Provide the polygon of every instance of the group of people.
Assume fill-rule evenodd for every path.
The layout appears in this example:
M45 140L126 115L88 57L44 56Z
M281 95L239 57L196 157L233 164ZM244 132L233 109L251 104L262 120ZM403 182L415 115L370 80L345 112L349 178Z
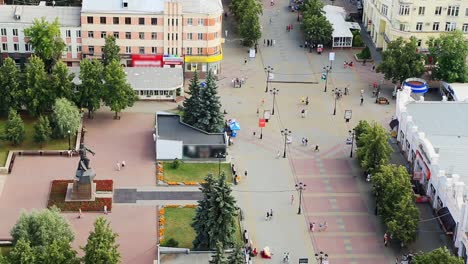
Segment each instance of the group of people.
M235 168L235 165L233 164L231 164L231 170L234 180L235 185L238 185L236 184L240 183L241 178L239 174L237 172ZM247 176L247 170L245 170L244 175L246 178Z
M276 43L277 42L273 39L264 39L264 46L270 47L268 46L274 46Z
M120 162L122 163L118 162L116 164L116 170L119 171L126 166L126 162L124 161Z
M266 220L268 221L272 219L273 215L273 211L271 208L269 212L268 210L266 213Z
M322 231L326 231L326 230L328 226L327 222L325 220L323 223L319 223L318 231L320 232ZM309 225L309 229L311 232L315 232L316 223L314 222L310 222Z
M289 31L293 30L293 24L289 24L289 26L288 24L286 28L287 32L291 32Z
M245 83L245 79L244 78L238 79L240 78L233 78L235 79L231 79L233 80L231 81L234 88L240 88L243 86L241 85Z
M351 62L344 61L344 68L350 67L351 68L352 68L354 64L353 64L352 60Z

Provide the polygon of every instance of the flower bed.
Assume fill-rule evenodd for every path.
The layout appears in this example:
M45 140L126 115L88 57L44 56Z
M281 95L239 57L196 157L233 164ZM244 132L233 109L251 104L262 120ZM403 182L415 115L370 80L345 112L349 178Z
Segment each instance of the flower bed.
M85 201L69 202L65 202L65 198L68 186L69 183L73 183L73 180L54 180L52 182L51 189L47 206L49 207L56 206L62 211L79 211L80 208L83 211L103 211L106 205L109 212L112 210L112 198L96 198L95 201ZM96 191L113 191L113 180L96 180Z

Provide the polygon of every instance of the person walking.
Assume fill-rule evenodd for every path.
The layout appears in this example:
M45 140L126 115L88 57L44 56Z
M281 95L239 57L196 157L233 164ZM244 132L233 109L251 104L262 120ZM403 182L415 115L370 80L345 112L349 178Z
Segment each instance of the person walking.
M309 104L309 98L307 95L305 102L306 106Z
M294 195L291 195L291 205L293 205L294 201Z
M302 145L304 146L305 144L305 140L304 136L301 140Z
M364 101L363 96L361 96L360 99L360 105L362 106Z
M244 173L244 174L246 178L248 173L246 169Z
M107 205L104 205L104 210L103 210L105 215L109 214L108 213L107 209Z
M79 212L78 217L79 219L82 218L82 212L81 208L79 208Z
M315 230L315 222L311 222L310 224L309 222L309 230L312 232L316 231Z
M301 113L302 118L305 118L306 116L306 111L307 110L303 109L302 108Z
M388 245L388 236L386 232L384 235L384 246L387 247Z
M247 58L244 59L244 64L247 64Z
M304 141L305 146L308 146L308 139L306 137Z
M121 166L119 162L117 162L116 165L116 170L119 171L120 171L120 166Z
M269 211L267 211L266 216L266 220L269 220L270 219L270 215Z
M273 216L273 211L274 210L270 209L270 221Z
M317 143L314 150L315 152L319 152L319 146Z
M124 161L122 161L121 165L123 169L126 165L126 162Z

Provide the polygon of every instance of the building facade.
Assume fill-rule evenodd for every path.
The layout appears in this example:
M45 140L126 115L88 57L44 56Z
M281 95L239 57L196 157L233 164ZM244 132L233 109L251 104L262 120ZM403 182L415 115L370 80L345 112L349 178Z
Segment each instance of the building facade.
M128 66L132 65L131 56L137 54L162 54L169 57L183 57L185 62L183 66L186 73L190 78L191 72L199 71L202 76L210 70L217 74L221 69L221 61L223 57L221 45L222 41L221 27L222 23L223 7L219 0L152 1L148 0L84 0L81 12L81 23L83 35L83 53L85 57L92 57L101 58L106 36L111 35L115 36L117 45L119 45L122 58L122 63Z
M468 1L457 0L367 0L364 2L363 17L363 25L369 33L373 42L377 48L385 50L389 42L401 37L408 40L413 35L417 40L420 51L427 52L427 46L426 41L431 37L438 37L439 33L460 30L465 33L465 36L468 40Z

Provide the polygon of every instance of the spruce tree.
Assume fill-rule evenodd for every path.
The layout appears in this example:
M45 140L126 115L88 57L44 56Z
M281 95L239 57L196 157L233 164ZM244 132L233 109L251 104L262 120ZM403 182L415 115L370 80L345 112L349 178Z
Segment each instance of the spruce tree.
M49 140L52 134L52 130L48 118L45 116L40 116L38 120L34 126L34 142L39 143L41 148L43 147L43 144Z
M197 121L194 126L208 132L213 133L220 132L223 126L224 119L224 115L221 111L221 107L220 98L217 94L217 88L212 71L209 71L206 81L206 87L201 90L200 95L200 100L203 104L200 115Z
M228 264L244 264L245 262L245 258L242 246L240 243L237 243L235 247L228 257Z
M90 234L86 246L82 248L85 252L85 256L83 258L85 264L116 264L120 262L121 258L120 254L118 250L119 245L115 243L118 235L114 233L106 219L102 217L98 217L94 224L94 230Z
M193 77L190 82L188 94L190 94L190 97L184 101L183 106L184 106L183 119L184 122L190 125L194 125L197 121L199 117L199 112L201 109L202 105L200 99L200 83L199 81L197 72L195 71Z
M25 137L25 128L24 123L20 116L16 111L17 110L10 109L9 115L5 127L5 139L10 142L14 145L18 145L22 143L24 141Z
M228 263L225 255L224 252L223 246L221 242L217 241L215 247L215 251L210 261L208 262L211 264L226 264Z
M196 209L196 214L193 221L192 226L195 229L196 235L195 239L193 243L195 249L202 249L206 250L209 249L209 244L210 238L209 234L210 226L208 215L209 217L210 203L210 198L214 191L214 187L216 183L215 179L212 174L208 174L205 178L202 184L200 189L203 195L203 199L198 202L198 206Z

